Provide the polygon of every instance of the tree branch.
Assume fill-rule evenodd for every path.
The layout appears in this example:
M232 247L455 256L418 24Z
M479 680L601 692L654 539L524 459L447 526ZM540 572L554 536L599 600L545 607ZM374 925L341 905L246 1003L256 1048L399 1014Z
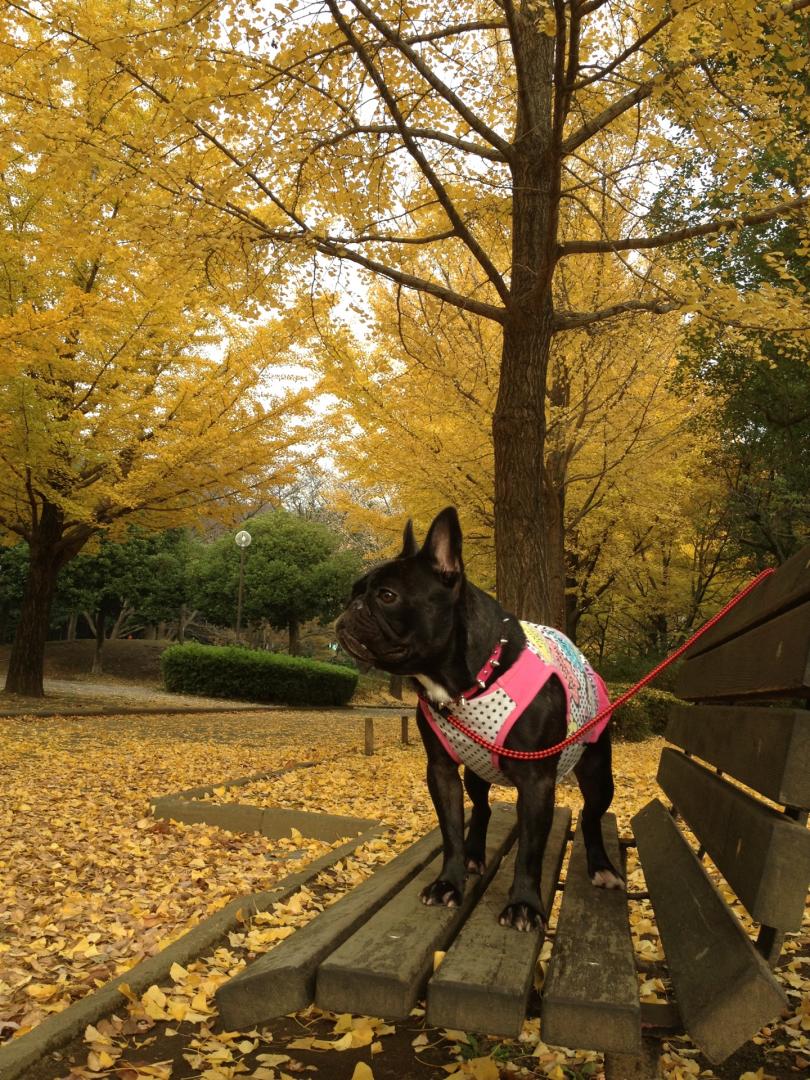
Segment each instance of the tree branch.
M613 71L637 51L674 19L675 13L671 12L663 17L646 32L637 39L610 62L606 66L598 68L595 74L581 79L571 86L571 90L576 91L600 80Z
M765 223L773 219L790 213L801 208L810 202L810 195L806 195L757 212L730 218L717 218L699 225L687 226L648 237L635 237L599 240L570 241L560 245L559 256L596 253L609 253L627 250L651 249L681 242L685 240Z
M435 282L399 270L311 234L309 238L319 252L334 258L345 259L388 279L416 291L427 293L445 301L456 307L500 323L505 321L505 308L466 296Z
M495 148L481 145L449 134L436 129L408 126L408 132L412 137L436 141L477 156L506 164L507 158ZM400 134L400 130L395 124L369 124L367 125L356 125L328 139L320 140L315 146L333 146L355 134Z
M380 71L376 68L363 43L357 36L340 10L337 0L327 0L327 4L336 23L368 72L396 125L405 146L429 183L452 225L457 236L468 248L498 292L505 304L509 298L509 290L491 259L464 222L447 191L416 142L409 135L407 125L396 101ZM359 0L351 0L360 11L366 6ZM385 25L373 15L370 20Z
M667 301L669 302L629 300L597 311L580 313L576 312L561 313L555 314L554 325L554 331L564 331L578 328L631 312L648 312L656 314L664 314L678 309L681 305L681 301Z
M569 154L624 113L651 95L654 89L680 72L701 62L704 57L696 57L674 65L666 71L659 71L651 78L617 100L586 122L562 142L562 154Z
M507 29L507 23L502 20L479 20L466 23L457 24L425 34L418 34L406 37L402 40L409 45L437 40L463 33L480 30L497 29Z
M445 84L410 45L361 0L351 0L353 5L377 30L380 34L404 55L430 86L462 116L472 130L476 131L484 140L497 149L508 159L511 154L511 144L482 121L449 86ZM337 20L332 3L330 9Z

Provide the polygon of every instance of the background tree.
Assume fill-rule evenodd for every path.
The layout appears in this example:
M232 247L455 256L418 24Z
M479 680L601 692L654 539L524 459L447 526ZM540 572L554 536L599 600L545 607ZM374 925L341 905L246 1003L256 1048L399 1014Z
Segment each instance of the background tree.
M694 421L701 434L711 429L721 436L706 457L706 467L721 478L725 492L725 508L737 550L747 556L751 569L759 569L771 562L782 563L810 538L810 350L806 334L775 335L742 329L698 328L687 337L676 382L684 396L704 395L708 408ZM810 280L807 255L797 228L773 224L760 236L726 250L718 272L741 292L766 286L792 298L806 296Z
M105 641L140 633L155 624L164 624L170 620L176 627L177 640L182 642L186 625L193 614L187 605L189 594L189 566L191 543L186 530L176 529L154 534L130 527L125 538L118 542L102 537L95 552L84 551L64 567L58 576L53 611L63 613L68 619L77 614L82 615L96 642L92 667L93 673L101 673L103 665L103 646Z
M339 613L360 570L361 558L357 551L341 549L342 537L323 524L280 511L254 517L244 524L253 538L245 558L243 614L247 622L267 622L275 628L287 630L290 654L297 655L301 623L316 618L326 622ZM230 534L200 549L192 571L192 595L196 606L204 616L221 625L229 625L235 622L240 554Z
M204 218L180 214L176 200L154 185L145 186L138 171L93 148L118 92L90 62L66 67L64 56L51 48L39 57L20 56L21 70L7 78L23 80L15 97L6 81L0 90L0 121L3 127L3 167L0 173L0 331L8 361L0 392L0 528L26 541L29 555L28 575L6 681L6 691L41 696L43 652L57 574L93 536L130 520L152 529L238 515L248 506L268 501L290 473L291 450L304 404L303 393L281 395L269 382L276 370L287 371L290 322L271 321L254 331L248 282L212 283L211 251L195 244L195 229L206 230ZM129 114L135 133L149 122L134 102Z
M765 289L741 302L733 288L717 291L712 269L683 278L649 274L649 254L676 244L761 224L805 205L807 196L802 168L783 174L771 190L758 187L750 148L767 144L776 155L799 162L807 149L802 134L809 101L796 74L804 64L803 0L714 0L710 3L662 0L471 0L452 6L325 0L298 8L285 4L259 10L238 0L193 8L161 3L90 8L68 0L45 0L34 9L9 6L15 26L6 37L14 60L63 52L73 63L97 65L115 98L91 144L126 148L126 161L196 207L218 209L256 253L288 248L291 259L343 262L492 321L501 334L497 398L493 417L495 545L500 599L521 614L561 624L565 613L558 547L546 545L547 524L558 511L545 476L546 384L552 338L558 334L637 313L700 308L702 316L779 329L797 323L796 310L784 311ZM557 303L552 284L560 266L596 252L625 262L631 271L623 291L601 308L583 311ZM714 211L699 166L676 223L660 232L649 214L649 196L689 160L710 159L724 196ZM597 213L579 233L569 232L560 206L589 192L624 210L633 227L616 236ZM462 253L469 255L476 272L469 288L459 292L439 269ZM141 103L151 122L133 133L129 119L133 102ZM412 258L419 247L434 256L426 263ZM21 78L26 67L12 63L13 78ZM508 255L494 250L506 234Z

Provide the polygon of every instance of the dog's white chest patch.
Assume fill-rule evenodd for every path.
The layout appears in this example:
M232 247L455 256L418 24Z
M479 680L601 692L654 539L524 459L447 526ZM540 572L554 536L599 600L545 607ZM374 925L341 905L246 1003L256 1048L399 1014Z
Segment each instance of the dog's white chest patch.
M443 705L449 702L453 698L448 690L425 675L416 675L415 677L425 689L428 697L433 704L439 705Z

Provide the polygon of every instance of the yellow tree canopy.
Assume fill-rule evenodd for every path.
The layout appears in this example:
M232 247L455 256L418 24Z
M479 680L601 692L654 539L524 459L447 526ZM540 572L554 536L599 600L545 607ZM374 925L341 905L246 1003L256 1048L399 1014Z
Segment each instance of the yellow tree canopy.
M317 360L324 388L341 403L330 415L336 425L336 455L341 471L352 482L343 491L343 505L350 508L352 488L377 495L351 511L354 519L374 527L394 547L403 513L413 515L418 526L425 527L437 509L451 501L461 507L466 526L467 558L472 573L489 588L494 584L492 415L497 391L499 345L497 332L488 320L430 300L380 287L374 294L376 317L372 343L363 346L345 330L325 335ZM645 317L628 324L607 323L584 327L556 338L551 356L545 460L533 465L553 485L562 517L572 589L586 602L589 588L600 589L627 552L616 523L624 515L627 535L626 509L640 487L656 485L657 464L682 435L688 409L667 389L680 329L674 317ZM622 288L623 269L597 254L582 279L569 272L559 282L568 299L584 306L605 303ZM447 279L455 286L470 268L463 265Z
M104 146L110 109L124 109L134 137L147 130L152 118L142 103L120 93L89 55L75 68L55 48L27 49L13 32L5 41L0 87L0 417L0 534L7 541L21 536L29 545L29 575L9 667L7 689L41 695L42 654L56 573L92 536L127 519L153 529L234 517L273 498L291 475L296 441L301 441L307 395L290 377L299 335L294 303L284 318L271 318L273 269L248 266L227 230L217 230L205 207L180 200L164 186L146 180L130 150Z
M0 526L31 541L46 501L62 518L61 543L73 549L93 532L127 516L156 528L239 512L239 505L264 501L288 475L302 395L280 395L274 373L288 363L294 317L251 329L243 290L225 288L207 273L213 254L194 232L206 226L201 217L181 212L171 197L145 186L141 177L84 145L84 135L93 127L92 106L100 109L103 99L89 72L74 94L86 93L81 114L53 122L44 102L3 100L4 167L0 176L0 340L2 344L0 379Z
M463 0L451 6L395 0L324 0L256 5L237 0L85 3L81 0L43 0L34 6L11 3L4 8L12 94L55 94L62 113L75 103L57 89L75 67L94 66L109 90L109 102L86 142L196 208L227 275L234 272L240 239L251 265L278 275L280 250L288 252L288 274L313 256L316 291L325 260L355 267L494 323L502 338L494 426L494 479L498 586L505 600L526 614L560 617L559 540L555 493L535 464L545 459L546 383L552 337L645 312L693 311L708 318L795 335L806 325L798 293L789 306L768 286L740 295L694 261L688 272L648 273L650 255L795 213L807 204L806 155L808 100L800 74L806 58L802 0L585 0L579 2ZM598 307L582 307L559 286L568 266L581 278L593 254L621 266L620 289ZM49 59L57 79L24 81L31 56ZM469 274L452 282L452 267L468 260ZM564 212L566 202L585 203L578 218ZM209 225L216 213L224 224L221 240ZM661 198L677 177L675 201Z

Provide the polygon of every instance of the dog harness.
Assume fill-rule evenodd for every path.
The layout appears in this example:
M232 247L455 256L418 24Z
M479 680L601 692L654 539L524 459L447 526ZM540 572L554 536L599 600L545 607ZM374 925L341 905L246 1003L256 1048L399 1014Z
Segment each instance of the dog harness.
M567 705L567 737L573 734L611 703L605 684L581 652L565 635L553 628L536 624L520 622L528 642L513 665L481 692L473 695L464 694L447 707L449 712L473 731L495 745L502 746L512 727L553 674L558 677L566 693ZM425 718L453 760L468 766L484 780L494 784L512 785L501 770L499 755L480 746L458 729L424 697L420 697L420 707ZM564 776L577 764L584 750L584 744L596 741L611 718L608 713L602 722L586 733L582 740L567 747L560 753L557 776Z

